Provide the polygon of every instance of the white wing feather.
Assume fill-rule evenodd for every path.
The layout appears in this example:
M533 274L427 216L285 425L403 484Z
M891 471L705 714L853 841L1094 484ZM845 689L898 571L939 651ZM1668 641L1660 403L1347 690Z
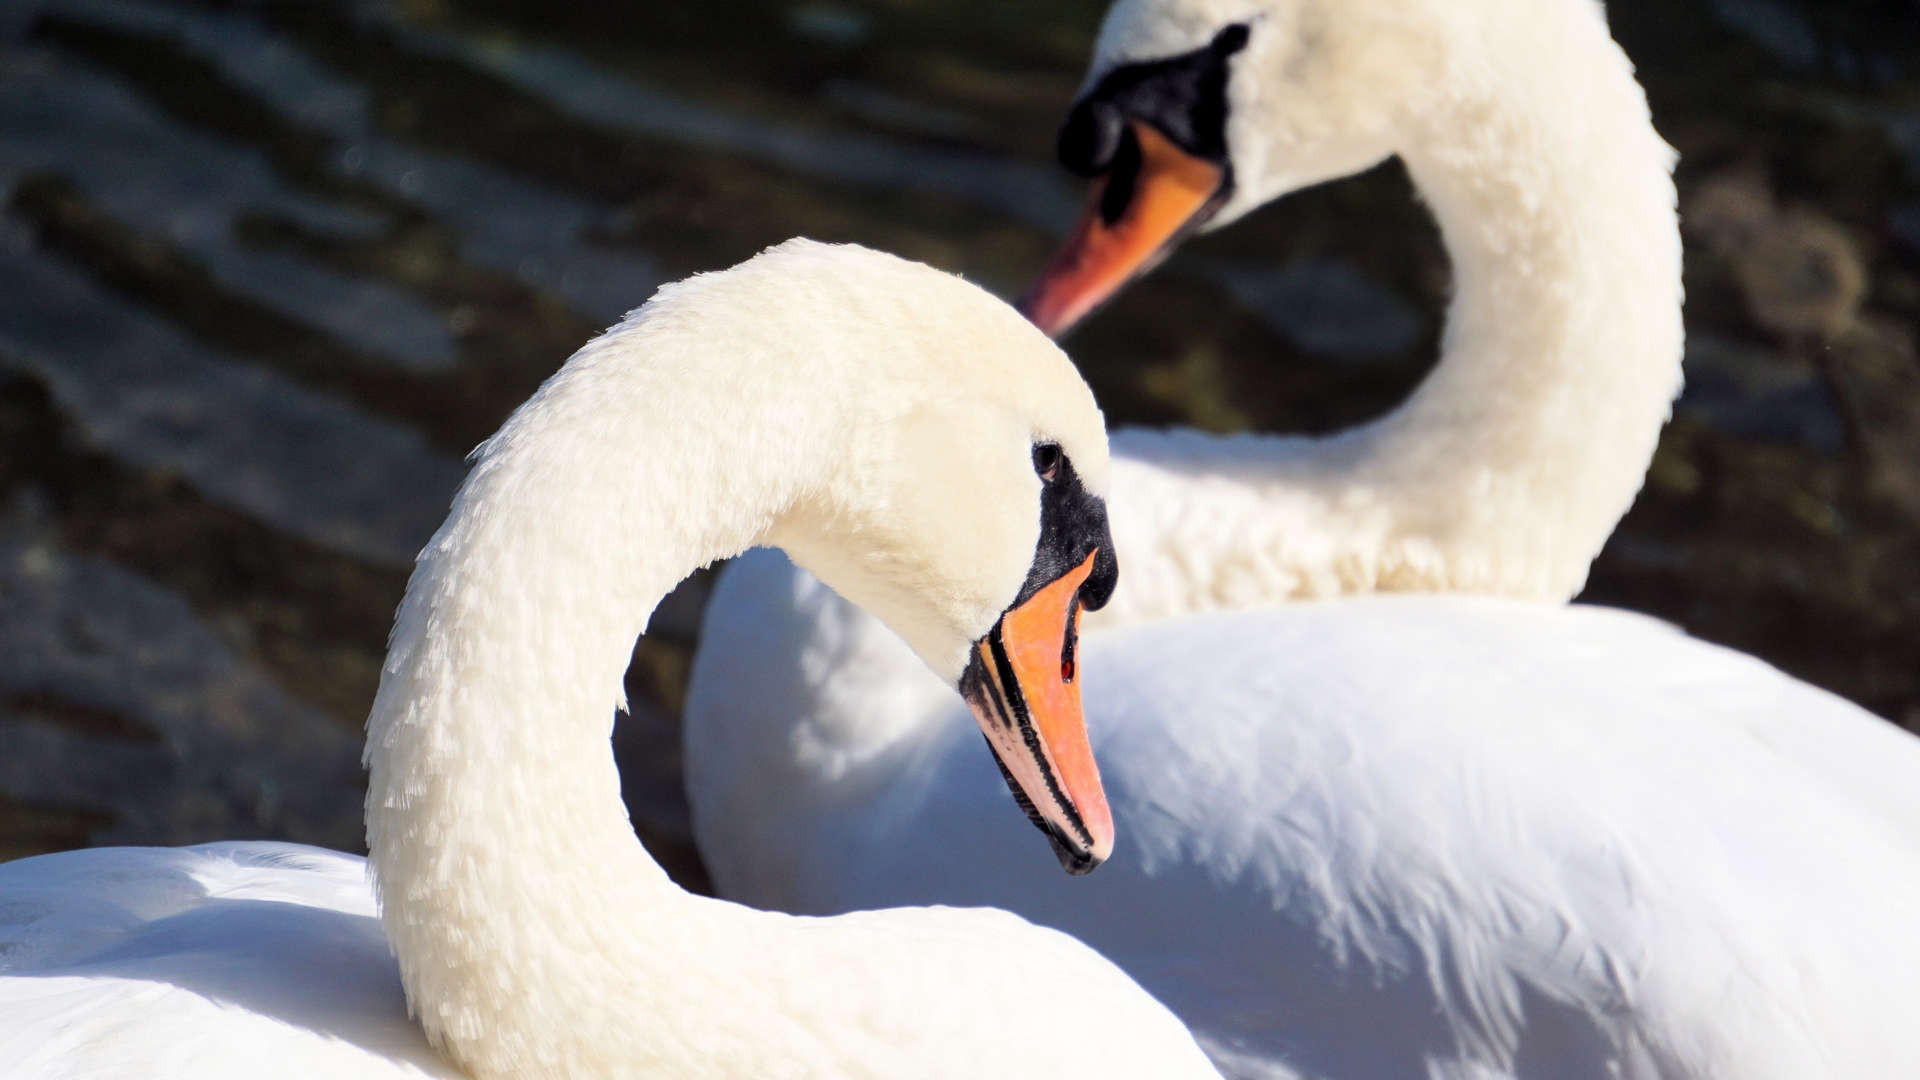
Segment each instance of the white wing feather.
M1920 1036L1904 1018L1920 963L1920 740L1760 662L1628 612L1457 597L1375 597L1155 622L1086 639L1082 667L1089 720L1121 839L1114 858L1088 879L1065 879L1014 811L968 720L910 660L830 617L840 601L800 588L796 618L867 672L892 671L888 703L925 683L923 742L890 745L886 787L822 808L819 795L760 788L750 800L717 791L716 728L753 688L699 671L688 727L698 833L724 893L752 903L814 913L929 901L1003 906L1086 939L1176 1010L1228 1070L1243 1076L1780 1077L1920 1075ZM834 665L786 640L775 618L707 664L750 664L755 680L815 682ZM815 687L821 708L858 715L861 689Z

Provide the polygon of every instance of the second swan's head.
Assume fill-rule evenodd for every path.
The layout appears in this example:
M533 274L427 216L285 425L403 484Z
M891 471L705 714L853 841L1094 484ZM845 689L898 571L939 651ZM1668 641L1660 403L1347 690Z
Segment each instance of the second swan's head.
M722 274L705 275L666 289L630 321L718 333L701 376L731 386L742 405L721 418L720 438L746 444L745 457L771 463L770 518L751 538L783 549L842 595L881 618L968 702L1017 799L1072 873L1090 871L1112 851L1113 826L1083 721L1076 657L1079 613L1106 604L1119 574L1105 508L1109 463L1103 420L1088 388L1063 352L1011 307L954 275L861 248L794 241ZM749 483L721 472L704 480L712 489Z
M1073 236L1021 303L1047 332L1059 335L1195 232L1217 228L1288 192L1364 170L1439 135L1448 153L1473 153L1466 126L1479 120L1460 104L1509 78L1494 71L1529 66L1551 73L1582 34L1611 49L1599 3L1575 0L1116 0L1105 17L1085 82L1059 133L1058 154L1065 167L1096 182ZM1563 34L1559 23L1587 24Z

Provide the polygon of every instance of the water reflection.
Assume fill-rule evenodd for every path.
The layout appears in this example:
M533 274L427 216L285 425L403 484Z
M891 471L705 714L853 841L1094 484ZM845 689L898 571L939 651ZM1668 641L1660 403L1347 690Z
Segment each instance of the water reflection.
M279 215L317 232L365 236L380 226L371 215L288 191L259 150L204 136L168 120L124 86L49 49L9 48L0 54L6 89L0 95L0 130L6 131L7 169L11 180L29 172L50 172L68 179L99 208L126 223L153 230L209 271L219 286L313 323L356 347L405 363L438 366L450 361L453 348L440 319L413 298L381 282L342 276L287 252L255 250L238 242L236 225L245 213Z

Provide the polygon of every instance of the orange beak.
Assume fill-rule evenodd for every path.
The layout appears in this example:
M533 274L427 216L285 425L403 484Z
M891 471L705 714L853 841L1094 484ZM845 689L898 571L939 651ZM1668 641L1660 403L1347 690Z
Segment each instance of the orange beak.
M1007 611L987 636L977 642L959 687L982 729L1013 794L1035 825L1047 834L1064 869L1073 874L1087 874L1111 853L1114 835L1112 818L1088 739L1076 671L1081 587L1094 568L1097 550L1076 566Z
M1048 336L1060 336L1131 280L1152 268L1180 239L1207 219L1229 193L1227 168L1187 153L1150 125L1133 120L1128 126L1138 153L1137 168L1129 170L1124 162L1096 181L1082 215L1067 242L1018 302L1019 309ZM1118 188L1131 180L1131 192Z

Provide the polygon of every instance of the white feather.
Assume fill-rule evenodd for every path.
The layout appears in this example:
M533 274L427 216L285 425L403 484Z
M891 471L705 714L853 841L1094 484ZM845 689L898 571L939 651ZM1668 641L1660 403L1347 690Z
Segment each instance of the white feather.
M1374 597L1160 621L1087 638L1081 663L1086 709L1120 837L1112 859L1086 879L1066 879L1045 854L1016 844L1027 827L935 679L912 672L900 642L768 553L754 552L722 578L706 631L733 642L722 665L702 654L690 709L689 780L702 849L724 894L761 906L816 914L898 903L996 904L1074 934L1114 959L1183 1017L1225 1070L1236 1076L1727 1077L1896 1076L1920 1070L1920 1042L1900 1022L1920 947L1910 928L1920 872L1920 742L1860 709L1753 660L1629 612L1466 597ZM756 686L715 675L736 662L778 688L804 736L884 707L889 736L832 754L799 742L779 765L763 752L737 775L722 756L752 738L715 720L755 706ZM789 620L759 611L754 630L724 622L732 588L778 587L789 581ZM835 775L837 799L803 782L808 771ZM860 685L860 673L894 672L884 685Z

